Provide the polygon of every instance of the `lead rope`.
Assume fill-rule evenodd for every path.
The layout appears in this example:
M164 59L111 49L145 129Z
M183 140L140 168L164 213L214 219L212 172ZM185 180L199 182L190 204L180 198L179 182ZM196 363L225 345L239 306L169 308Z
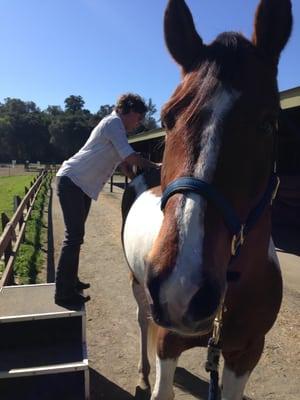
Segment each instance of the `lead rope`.
M216 317L214 321L212 337L209 339L208 346L207 359L205 365L206 372L210 372L210 379L208 396L208 400L219 400L219 371L218 373L219 365L219 361L221 352L220 337L221 330L222 324L222 318L223 312L224 300L223 300L220 307Z

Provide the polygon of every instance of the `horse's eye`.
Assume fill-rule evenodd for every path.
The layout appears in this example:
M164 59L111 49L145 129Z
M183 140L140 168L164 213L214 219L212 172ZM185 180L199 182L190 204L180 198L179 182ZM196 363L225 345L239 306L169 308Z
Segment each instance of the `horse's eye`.
M164 129L171 129L173 128L175 124L175 120L173 115L170 113L166 113L162 118L161 122Z
M259 130L260 134L267 135L271 135L275 132L276 128L276 125L274 121L268 120L264 120L259 126Z

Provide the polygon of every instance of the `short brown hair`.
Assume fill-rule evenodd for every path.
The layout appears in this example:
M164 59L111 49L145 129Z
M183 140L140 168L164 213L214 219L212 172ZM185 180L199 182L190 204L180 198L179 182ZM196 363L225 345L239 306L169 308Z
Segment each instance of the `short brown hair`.
M140 96L136 94L131 93L127 93L120 96L117 101L115 108L117 112L123 114L127 114L131 111L142 114L146 113L148 109L143 98Z

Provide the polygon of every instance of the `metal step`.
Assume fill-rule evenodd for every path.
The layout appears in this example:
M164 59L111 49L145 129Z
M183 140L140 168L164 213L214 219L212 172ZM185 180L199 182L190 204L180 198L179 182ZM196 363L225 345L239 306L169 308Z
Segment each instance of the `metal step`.
M77 400L88 399L85 389L87 377L85 371L71 371L67 373L58 373L39 375L34 375L19 377L12 379L0 379L0 396L1 400Z
M89 399L88 360L86 346L86 321L84 305L81 310L71 310L58 306L54 302L55 284L41 284L41 285L7 286L0 289L0 398L5 400L3 387L8 400L17 386L11 382L22 381L27 388L28 393L32 393L36 384L42 387L51 379L54 385L60 381L62 375L67 383L61 387L65 399L74 399L71 395L66 396L68 376L78 377L79 381L83 381L83 390L76 390L76 399ZM76 385L72 384L68 390L73 391ZM59 393L57 392L52 398L56 400ZM43 399L40 392L37 398ZM49 379L45 375L52 375ZM34 396L27 399L34 400ZM78 397L82 391L83 396ZM10 397L16 399L19 397Z

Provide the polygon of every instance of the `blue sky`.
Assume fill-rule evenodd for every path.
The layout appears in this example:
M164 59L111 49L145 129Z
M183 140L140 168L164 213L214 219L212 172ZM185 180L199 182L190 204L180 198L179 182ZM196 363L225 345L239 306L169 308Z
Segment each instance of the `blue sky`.
M33 101L43 110L49 105L59 105L64 107L64 99L70 95L81 95L85 101L85 107L95 113L101 105L114 103L119 94L130 91L141 94L146 99L151 98L158 110L172 93L179 81L179 70L166 50L163 39L163 12L168 0L0 0L0 27L1 49L0 74L0 102L7 97L15 97L27 101ZM253 19L258 0L187 0L199 33L206 43L212 41L218 33L229 30L239 31L249 38L252 33ZM294 28L292 36L281 57L278 80L280 91L300 85L299 51L300 35L300 0L293 0Z

